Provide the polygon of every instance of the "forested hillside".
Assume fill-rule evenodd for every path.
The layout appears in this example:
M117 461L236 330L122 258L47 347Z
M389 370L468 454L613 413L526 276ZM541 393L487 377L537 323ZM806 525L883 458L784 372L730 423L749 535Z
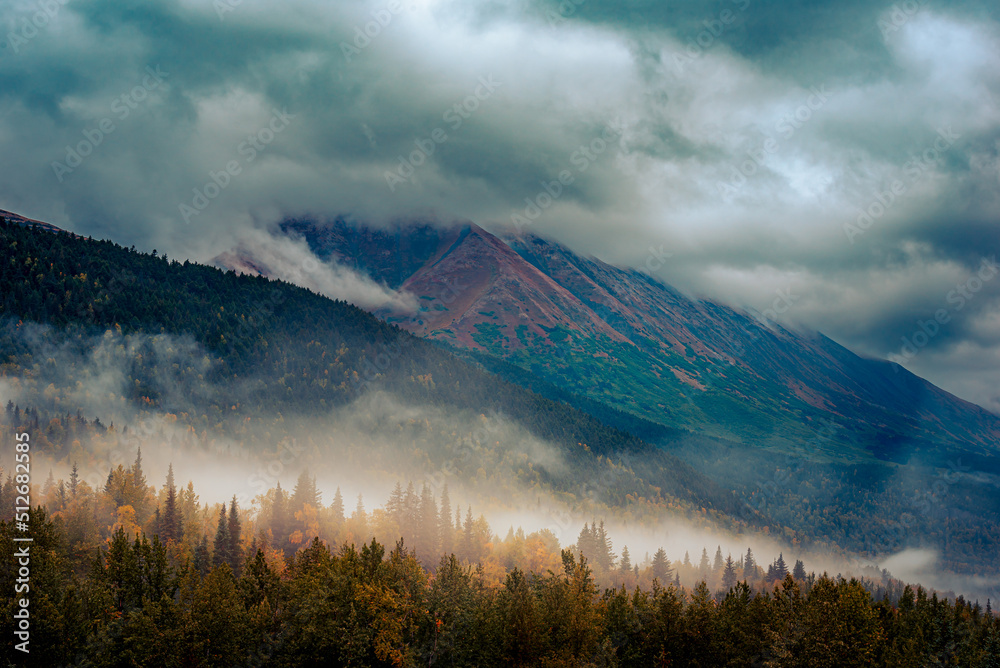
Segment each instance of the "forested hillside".
M627 495L711 510L725 522L737 526L767 526L768 519L673 456L562 403L552 401L500 379L353 306L281 282L252 277L126 249L109 242L47 232L16 224L0 224L0 375L26 383L45 381L36 391L37 401L46 401L43 391L56 375L70 388L89 379L80 370L98 349L124 366L123 400L137 409L172 415L197 436L207 429L241 439L247 447L269 447L288 434L289 417L324 415L374 390L385 390L401 401L454 411L505 416L535 436L559 447L570 468L558 473L538 467L543 483L563 492L577 492L584 481L606 480L611 460L618 466L614 484L593 488L607 503L622 503ZM75 413L77 405L49 398L51 410ZM58 362L46 352L53 348L80 353ZM52 325L42 331L32 329L31 322ZM155 336L176 336L166 343ZM57 444L56 456L67 456ZM456 447L463 438L452 434Z
M1000 655L1000 621L990 605L912 587L883 575L861 580L810 574L802 562L779 558L764 570L749 550L735 558L703 550L700 561L668 559L662 548L642 559L614 546L602 522L584 526L575 544L563 548L549 531L509 530L503 540L470 508L453 510L445 487L441 496L397 485L383 506L346 508L339 489L326 505L310 475L302 474L293 490L269 489L246 508L236 503L202 504L194 485L177 485L171 468L161 485L152 484L139 451L132 464L109 470L105 484L94 489L76 474L35 487L32 497L45 503L28 513L28 532L17 528L6 510L0 521L0 559L13 564L14 536L31 535L31 651L22 665L163 666L500 666L725 666L840 667L951 665L992 668ZM1 627L7 638L13 636L14 599L4 596ZM14 487L9 476L0 489L2 507L12 508ZM0 588L13 591L15 571L0 568Z

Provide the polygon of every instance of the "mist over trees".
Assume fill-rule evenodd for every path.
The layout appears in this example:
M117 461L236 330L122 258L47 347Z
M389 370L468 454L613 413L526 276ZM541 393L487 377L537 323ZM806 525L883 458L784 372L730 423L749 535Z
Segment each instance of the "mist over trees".
M710 665L841 666L954 664L964 666L993 666L1000 646L1000 621L989 605L912 587L889 577L859 580L807 573L801 559L789 573L782 553L764 570L750 549L736 558L716 547L714 559L671 561L662 547L650 558L635 562L624 544L618 553L602 519L584 524L576 544L561 546L551 531L510 527L502 540L473 508L451 507L447 487L436 494L428 485L398 484L381 506L366 506L362 498L347 516L339 489L325 506L314 479L304 471L291 492L277 486L256 498L250 511L237 503L203 504L191 484L178 491L171 467L153 483L138 451L131 465L109 471L107 484L96 489L80 479L50 479L32 494L45 502L31 511L33 636L29 665L149 665L363 665L380 666L585 665L589 666ZM0 488L0 544L11 559L13 485L9 473ZM3 626L10 635L14 601L7 600ZM14 571L3 569L0 586L12 591Z

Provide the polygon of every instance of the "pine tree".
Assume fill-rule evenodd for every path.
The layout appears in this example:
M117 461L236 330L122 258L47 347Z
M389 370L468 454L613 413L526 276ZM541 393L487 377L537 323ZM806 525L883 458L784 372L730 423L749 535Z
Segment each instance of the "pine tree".
M804 580L806 577L806 572L802 560L796 560L793 570L792 575L794 579L799 580Z
M53 473L51 468L45 483L43 487L43 497L48 498L55 488L55 481Z
M243 556L241 542L241 523L239 517L236 496L234 495L231 501L227 525L229 542L228 555L228 562L234 573L238 576L242 566Z
M728 591L735 586L737 579L736 569L731 555L727 555L722 576L722 585L724 590Z
M630 554L627 546L623 546L623 549L620 561L620 565L619 568L622 574L628 573L632 570L632 566L630 558Z
M76 499L77 494L79 479L78 469L76 461L74 462L72 468L70 476L70 496L72 499Z
M703 552L699 564L699 578L703 581L707 581L710 573L710 562L707 548L703 548Z
M655 553L652 560L651 571L653 576L662 584L667 582L671 572L671 568L664 549L661 546Z
M746 581L753 581L756 577L756 564L751 550L748 546L748 549L744 559L743 574L743 579Z
M447 484L444 484L442 492L440 506L440 513L438 530L440 541L440 550L443 556L450 555L453 551L454 547L453 543L454 527L452 523L450 501Z
M386 513L392 518L398 528L402 527L404 516L404 494L401 484L398 480L385 506Z
M179 541L183 535L183 524L177 506L177 498L172 467L172 463L168 467L168 472L166 481L167 491L167 496L165 501L160 534L164 541Z
M351 519L357 534L357 538L362 538L366 540L368 535L368 517L364 507L363 499L363 495L359 493L357 499L356 507Z
M603 519L594 533L597 563L608 572L613 569L616 556L613 552L613 545L606 531Z
M721 550L721 545L717 546L717 550L715 554L713 566L713 571L716 575L721 572L724 566L724 561Z
M194 555L193 565L203 578L210 571L212 560L209 551L207 537L203 535L198 545L195 550Z
M333 501L330 508L332 516L338 527L342 526L345 521L345 512L343 500L339 486L336 489Z
M131 468L131 472L133 479L133 484L136 490L144 491L146 488L146 479L142 469L141 448L140 446L137 450L136 458L132 467Z
M315 478L310 477L305 470L299 477L296 485L293 491L290 510L293 514L300 511L306 503L318 510L321 506L321 497L316 485Z
M779 556L774 565L774 580L783 581L788 574L788 571L786 563L783 558L783 554L779 553Z
M288 522L288 501L279 481L276 486L272 508L270 526L272 538L274 543L273 547L285 551L287 547L289 533Z
M213 546L212 564L214 568L231 562L231 542L229 532L229 525L226 513L226 506L224 502L220 509L218 524Z
M577 544L577 550L581 556L585 556L589 560L594 560L597 551L596 540L595 536L588 523L585 524L578 537Z
M471 506L468 506L463 528L462 543L462 557L470 563L476 563L479 558L477 546L475 544L475 529L473 517L471 511Z
M423 484L421 492L418 509L417 534L415 538L414 547L418 556L425 560L432 560L435 564L440 557L438 531L439 517L437 505L433 495L428 485Z

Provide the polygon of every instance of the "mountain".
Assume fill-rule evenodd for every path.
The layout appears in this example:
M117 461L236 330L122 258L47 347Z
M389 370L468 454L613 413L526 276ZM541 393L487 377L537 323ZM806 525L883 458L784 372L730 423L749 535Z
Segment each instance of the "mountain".
M838 434L831 440L854 457L860 449L884 460L905 461L917 454L993 458L1000 450L1000 417L950 394L891 362L861 357L819 333L796 331L710 299L693 299L639 271L617 268L594 258L583 258L560 244L531 235L494 236L472 223L444 228L427 225L374 229L338 221L323 225L291 220L281 226L282 233L304 237L315 253L417 297L421 306L417 313L402 314L383 309L376 314L418 335L502 358L570 392L608 404L665 427L687 429L731 439L780 446L813 433L822 419L836 423Z
M781 527L681 460L568 405L541 396L483 370L356 307L289 284L131 250L114 244L0 220L0 379L12 379L25 393L34 386L34 408L46 414L47 455L56 461L81 454L59 422L102 393L104 405L119 412L164 415L183 426L185 433L238 442L241 448L271 451L284 438L296 438L292 423L328 418L334 410L352 406L357 414L367 411L365 399L381 393L412 409L401 417L376 415L369 419L385 430L387 421L399 421L389 445L379 445L380 467L405 466L409 457L434 471L449 469L463 481L506 476L502 484L558 494L568 502L622 505L629 496L661 508L675 507L704 520L708 512L729 528ZM496 450L518 446L525 433L557 449L555 465ZM482 423L489 415L513 424L513 434L490 440L467 425ZM334 425L302 438L337 446ZM464 418L453 425L413 418L422 412ZM483 471L482 461L514 459L511 471ZM402 435L416 431L425 435L411 441Z
M377 316L440 345L502 378L580 410L660 446L788 528L876 557L910 546L937 551L945 569L996 572L995 554L1000 533L1000 417L962 400L890 362L859 356L819 333L795 331L760 316L713 300L691 298L645 274L580 256L560 244L531 235L494 235L473 224L446 226L415 224L376 228L339 220L323 223L304 220L285 220L274 234L304 239L314 254L416 298L421 307L413 313L376 309ZM244 270L253 263L253 249L239 250ZM260 262L254 271L267 275L269 268Z
M0 218L12 223L33 227L37 227L50 232L64 232L66 231L49 223L27 218L18 214L0 209Z

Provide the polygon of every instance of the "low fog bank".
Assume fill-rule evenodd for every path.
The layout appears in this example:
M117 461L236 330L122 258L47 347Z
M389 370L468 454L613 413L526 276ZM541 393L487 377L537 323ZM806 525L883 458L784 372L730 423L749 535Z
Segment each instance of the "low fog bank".
M561 448L535 437L518 424L503 417L404 403L385 392L369 392L346 406L315 417L249 416L247 429L237 434L231 427L196 429L180 414L151 410L127 398L127 367L152 350L163 369L147 379L177 405L196 406L212 398L214 388L205 378L213 363L196 344L182 337L109 336L83 352L72 342L56 342L44 328L25 329L21 340L37 361L30 375L0 378L0 403L39 408L47 418L37 429L54 436L72 425L50 423L80 411L88 427L61 450L33 450L33 484L42 485L50 470L55 478L68 479L73 463L92 488L102 488L111 468L131 466L140 447L148 482L160 490L170 465L180 488L192 481L202 504L214 505L236 499L239 507L253 517L276 484L292 491L304 472L314 479L326 508L339 490L348 514L360 503L367 512L384 506L396 485L426 488L437 501L447 489L451 508L485 518L496 541L512 529L550 534L564 547L575 544L585 523L603 522L616 556L628 545L632 563L644 567L660 547L674 565L698 564L704 549L712 559L717 551L739 560L750 547L762 568L782 555L789 568L800 558L809 571L881 579L883 568L897 578L974 598L997 597L997 583L985 578L940 572L933 551L908 549L873 563L819 544L806 549L760 533L733 533L684 506L667 510L643 498L611 509L591 492L602 481L580 479Z
M411 313L418 311L418 303L414 296L404 291L396 291L330 259L319 258L310 249L304 239L272 234L262 230L253 229L242 232L235 249L213 258L213 264L225 269L282 280L331 298L346 301L367 310L387 309L394 312Z

